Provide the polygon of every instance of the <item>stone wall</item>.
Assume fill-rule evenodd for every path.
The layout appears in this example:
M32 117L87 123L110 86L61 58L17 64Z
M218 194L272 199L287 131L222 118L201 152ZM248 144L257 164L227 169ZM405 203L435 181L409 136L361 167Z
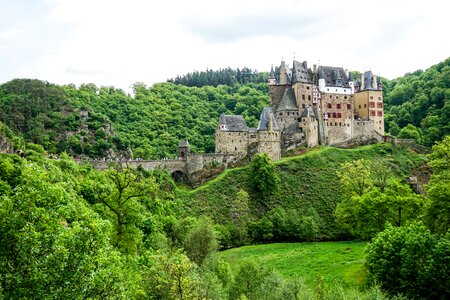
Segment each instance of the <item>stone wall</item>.
M281 138L280 131L258 131L258 138L257 153L267 153L270 159L274 161L281 159Z
M344 122L334 122L326 121L324 127L325 134L326 138L326 144L334 146L345 142L352 138L352 131L351 122L350 118Z
M316 118L308 117L303 117L301 118L300 127L301 129L304 134L306 146L309 147L313 147L319 144L319 135L318 131L319 131L318 123Z
M251 138L251 132L236 131L230 131L217 129L215 139L216 139L215 144L216 145L215 152L218 153L231 154L239 156L244 157L247 153L249 142ZM254 135L256 139L256 134L254 134Z

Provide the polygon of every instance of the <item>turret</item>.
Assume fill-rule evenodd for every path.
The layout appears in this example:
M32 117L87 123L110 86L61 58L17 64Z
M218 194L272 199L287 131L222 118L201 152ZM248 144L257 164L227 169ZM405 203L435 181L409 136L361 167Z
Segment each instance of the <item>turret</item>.
M279 84L284 85L282 84L287 84L287 76L286 65L284 61L284 60L281 61L280 70L280 75Z
M325 90L325 75L322 68L320 67L319 67L318 71L318 75L319 81L318 79L319 90L322 92L326 91Z
M273 64L271 67L270 77L269 75L268 84L271 85L275 85L276 83L275 73L273 68Z
M380 76L378 76L378 80L377 85L378 90L382 90L383 88L383 86Z
M353 80L351 70L349 73L348 79L348 83L351 88L352 94L355 92L355 86Z
M179 142L178 149L178 158L181 159L186 159L186 157L190 152L190 146L187 140L183 140Z

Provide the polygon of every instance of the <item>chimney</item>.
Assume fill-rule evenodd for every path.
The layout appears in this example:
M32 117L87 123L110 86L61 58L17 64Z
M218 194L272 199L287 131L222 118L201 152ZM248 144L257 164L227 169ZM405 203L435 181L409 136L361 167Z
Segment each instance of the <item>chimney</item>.
M359 90L361 90L361 91L365 89L364 74L364 72L361 76L361 85Z

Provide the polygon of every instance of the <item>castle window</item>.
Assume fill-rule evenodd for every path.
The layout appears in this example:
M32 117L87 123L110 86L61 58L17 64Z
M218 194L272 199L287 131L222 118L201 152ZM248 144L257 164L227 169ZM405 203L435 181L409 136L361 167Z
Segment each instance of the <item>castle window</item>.
M359 109L361 109L361 105L359 105Z
M370 111L370 116L375 116L375 111Z
M279 116L282 116L283 113L281 112L280 111Z
M235 151L237 151L237 147L235 147Z
M337 113L337 117L340 118L341 118L341 113Z
M347 127L350 127L350 124L347 124Z
M347 96L344 96L344 99L347 99Z
M339 109L341 109L341 104L337 103L339 104L336 104L336 108Z
M373 102L369 102L369 107L374 108L375 107L375 103Z
M289 112L287 112L287 116L289 116Z
M308 91L310 88L308 85L307 87L306 87Z
M308 100L311 100L311 95L308 95Z
M339 126L342 127L342 123L340 122L339 121Z
M305 109L305 104L302 104L302 108Z
M332 104L330 103L328 103L327 106L327 108L331 109L332 108Z
M337 126L337 122L336 121L335 126Z
M364 108L367 108L367 104L364 104Z
M347 109L350 110L351 108L351 104L347 104Z
M305 96L306 95L302 94L302 100L305 100Z
M330 95L330 99L332 99L332 95Z
M377 114L378 116L382 116L383 114L383 112L382 111L378 111Z
M381 97L379 95L378 100L381 100Z
M337 97L336 95L336 99L339 99L338 95Z
M332 115L333 115L333 118L336 118L336 113L334 111Z
M377 108L383 108L383 103L379 102L377 102Z
M370 99L373 99L373 96L370 96Z

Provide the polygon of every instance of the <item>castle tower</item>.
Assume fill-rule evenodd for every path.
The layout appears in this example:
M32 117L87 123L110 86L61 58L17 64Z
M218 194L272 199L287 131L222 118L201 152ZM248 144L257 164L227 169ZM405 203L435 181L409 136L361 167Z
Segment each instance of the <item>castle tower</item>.
M319 133L318 121L316 117L312 108L310 107L306 107L308 108L305 108L301 116L299 126L301 130L304 134L307 148L308 147L313 147L317 145L318 145Z
M281 159L281 134L274 116L272 109L269 107L264 107L261 115L259 124L257 130L258 139L257 148L257 153L267 153L270 159L274 161Z
M373 127L376 132L381 135L384 135L384 113L383 109L384 105L383 99L382 86L379 79L377 80L376 76L373 75L371 71L366 71L362 76L361 81L361 86L359 90L355 93L354 98L355 113L357 113L359 117L364 120L370 120L374 122Z
M186 159L186 157L190 152L190 146L187 140L181 140L178 145L178 158L181 159Z

